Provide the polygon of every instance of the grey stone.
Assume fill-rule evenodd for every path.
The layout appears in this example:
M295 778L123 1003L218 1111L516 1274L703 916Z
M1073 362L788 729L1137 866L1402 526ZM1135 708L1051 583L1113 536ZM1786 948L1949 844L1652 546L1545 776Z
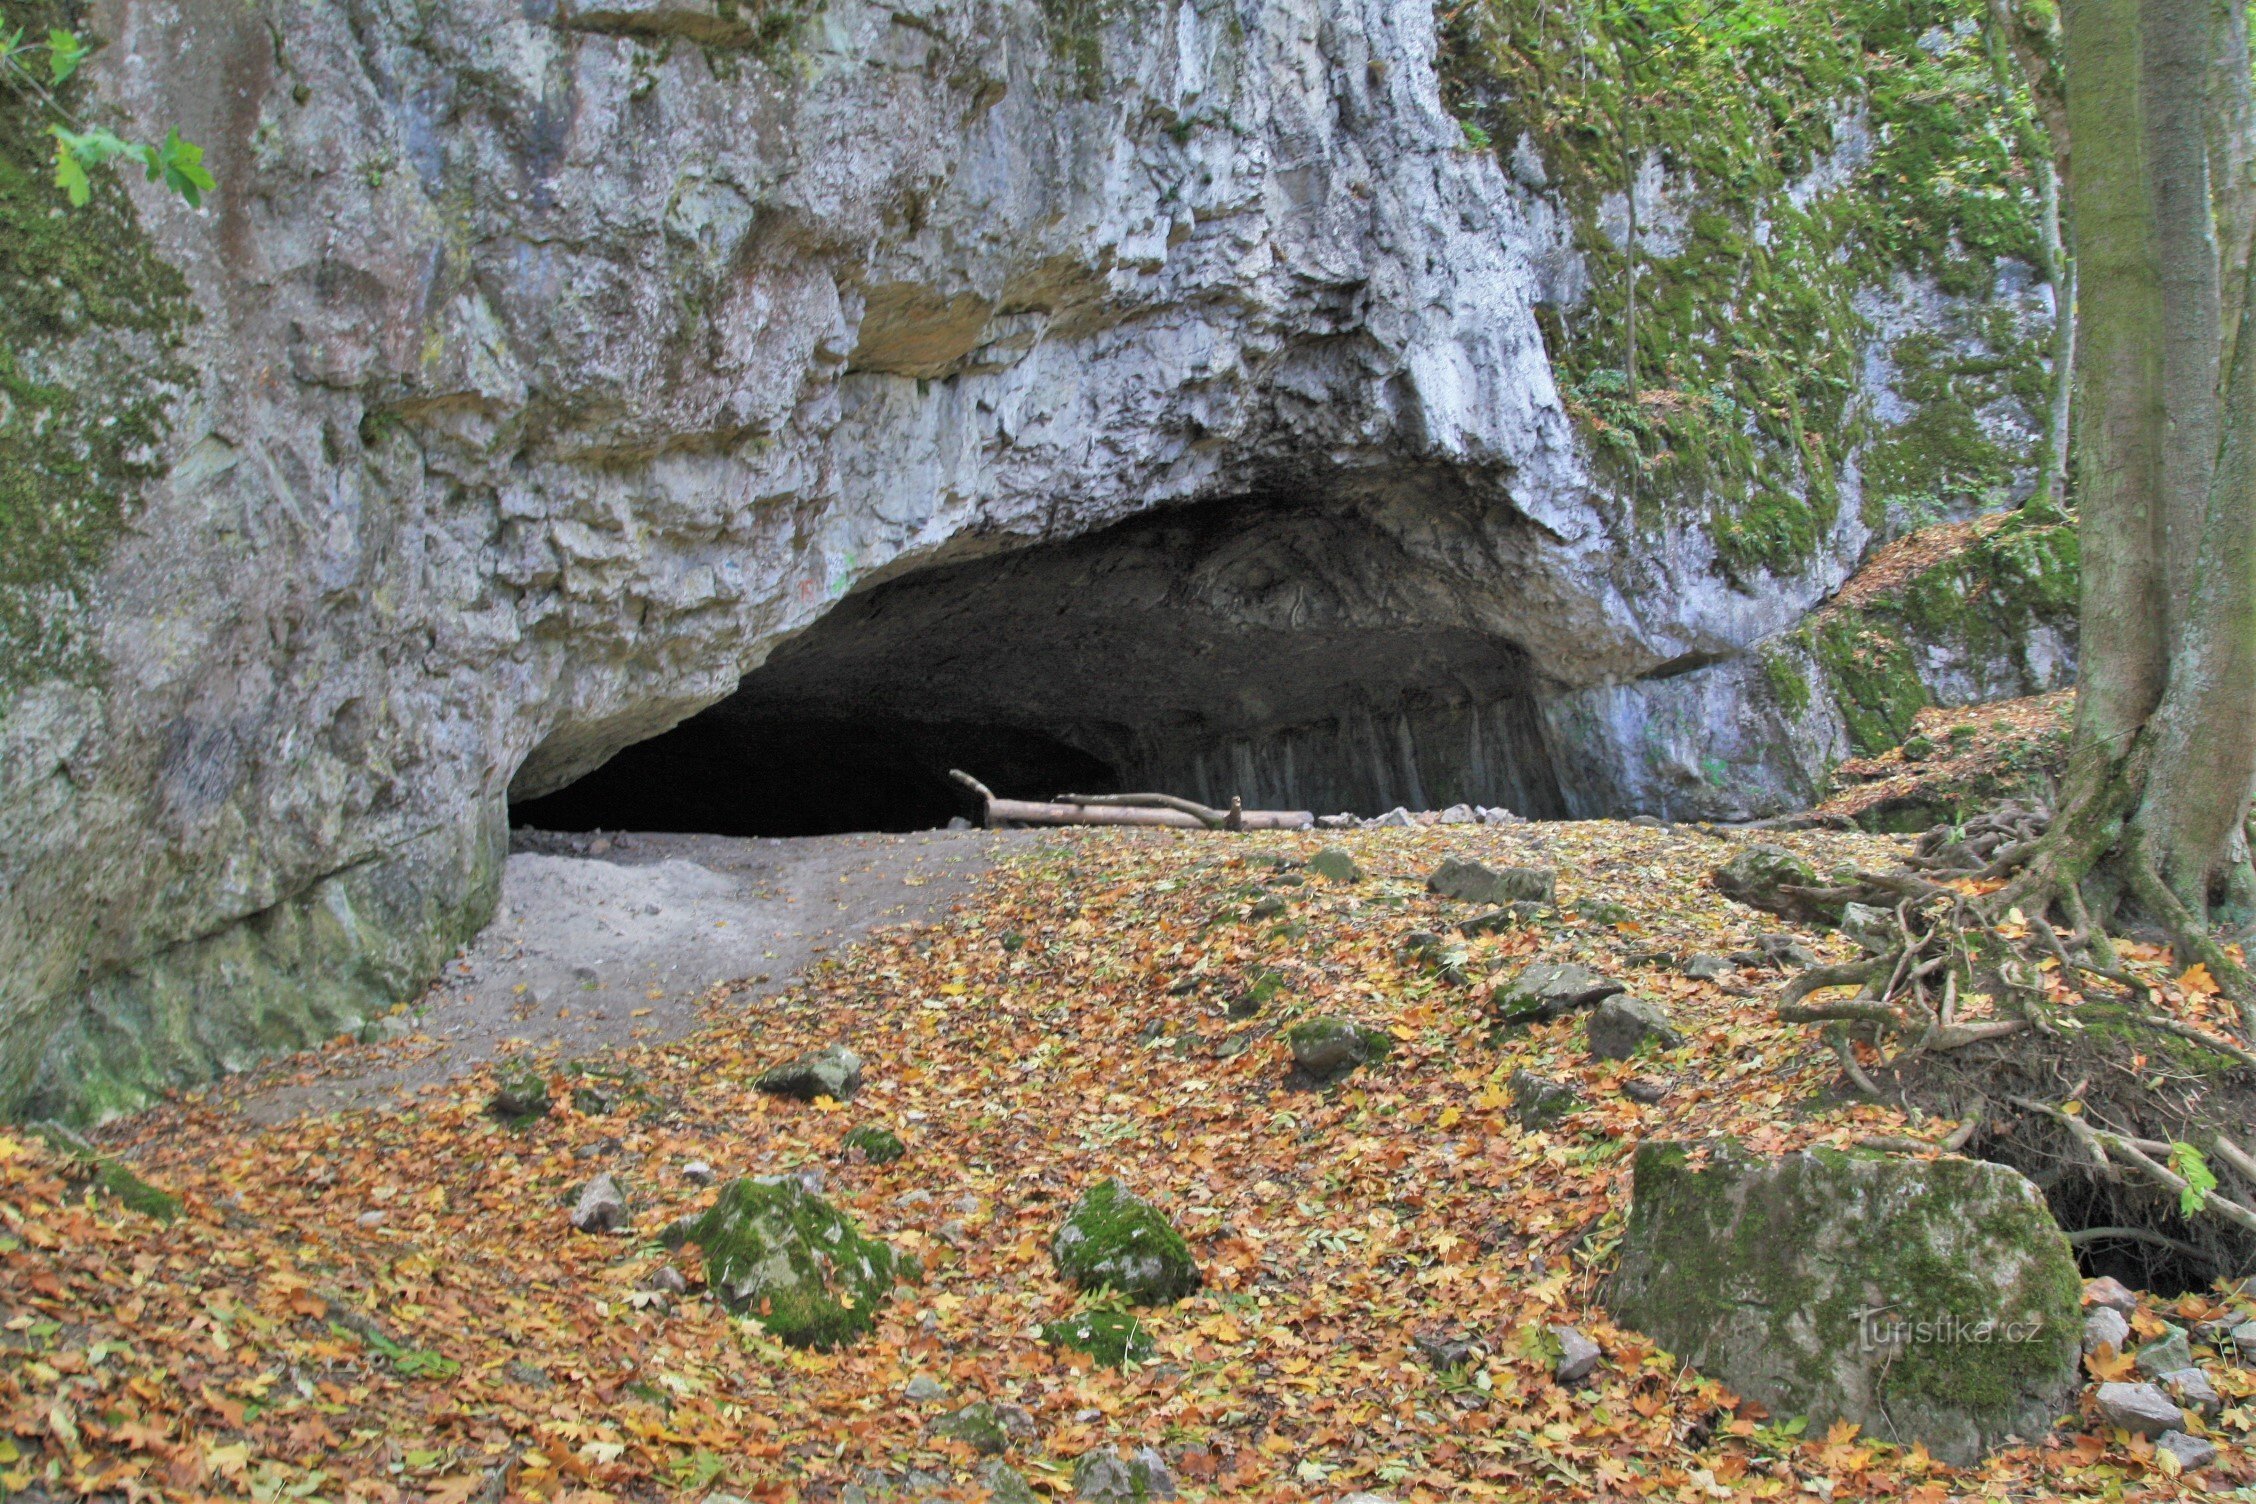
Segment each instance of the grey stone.
M1459 921L1457 927L1460 932L1468 936L1502 932L1507 929L1536 925L1544 912L1544 905L1522 900Z
M945 1386L928 1375L919 1373L911 1378L904 1387L903 1393L906 1398L915 1403L927 1403L945 1398L949 1392Z
M2242 1322L2231 1329L2230 1336L2233 1345L2241 1359L2245 1361L2256 1357L2256 1320Z
M2166 1372L2156 1375L2154 1382L2182 1408L2200 1413L2212 1419L2222 1411L2224 1401L2206 1372L2196 1365Z
M1570 1087L1538 1076L1524 1069L1515 1069L1507 1081L1512 1100L1508 1114L1514 1122L1527 1129L1540 1129L1581 1105L1581 1096Z
M2086 1314L2082 1338L2082 1348L2087 1354L2105 1348L2121 1353L2130 1339L2130 1325L2120 1312L2108 1307L2096 1307Z
M1636 1077L1625 1082L1622 1087L1623 1094L1632 1100L1645 1105L1656 1105L1667 1098L1672 1083L1663 1077Z
M1449 857L1428 877L1427 887L1441 897L1488 905L1522 902L1548 903L1554 900L1555 880L1553 870L1529 867L1491 868L1478 862Z
M1039 1499L1025 1479L1016 1469L999 1460L988 1460L974 1470L974 1476L989 1492L993 1504L1039 1504Z
M1328 1083L1362 1066L1385 1059L1395 1043L1389 1032L1346 1019L1327 1017L1296 1024L1286 1035L1296 1066L1317 1083Z
M1308 867L1317 875L1330 881L1344 883L1360 883L1366 875L1351 853L1339 846L1326 846L1309 858Z
M2096 1409L2103 1422L2151 1437L2185 1429L2185 1417L2179 1407L2157 1385L2150 1383L2107 1382L2100 1385L2095 1397Z
M2194 1365L2188 1335L2182 1328L2172 1325L2167 1328L2162 1336L2140 1346L2136 1353L2136 1362L2139 1373L2152 1379L2163 1373L2185 1369Z
M1165 1461L1155 1449L1145 1446L1126 1458L1110 1451L1086 1454L1074 1463L1075 1497L1097 1504L1141 1504L1145 1501L1173 1499L1177 1496L1174 1478Z
M1623 983L1574 963L1540 963L1528 966L1511 979L1498 985L1492 996L1492 1005L1498 1017L1505 1022L1540 1022L1589 1007L1625 990Z
M933 1426L935 1434L962 1442L981 1455L999 1456L1009 1448L1009 1437L993 1405L983 1400L963 1407L936 1421Z
M1901 942L1897 918L1892 911L1859 903L1844 904L1839 924L1840 931L1871 953L1879 954Z
M1436 1370L1449 1371L1463 1368L1474 1357L1475 1345L1470 1339L1459 1334L1440 1332L1428 1332L1413 1335L1413 1346Z
M646 1290L672 1295L685 1294L688 1288L687 1279L678 1269L669 1264L661 1265L643 1278L640 1287Z
M1681 968L1683 974L1696 980L1707 981L1718 981L1732 974L1737 968L1726 958L1712 954L1700 953L1688 957Z
M1555 1367L1555 1378L1562 1384L1577 1384L1593 1373L1604 1355L1597 1343L1576 1328L1560 1324L1552 1324L1548 1329L1560 1346L1560 1357Z
M1742 850L1712 873L1713 885L1727 897L1757 909L1791 918L1832 923L1837 912L1822 902L1791 890L1823 886L1818 874L1808 861L1776 845L1757 845Z
M683 1165L681 1171L682 1178L693 1185L706 1186L713 1184L717 1178L715 1172L710 1164L702 1160L693 1160Z
M1416 828L1417 822L1406 808L1398 806L1384 814L1364 822L1367 827L1405 829Z
M572 1225L581 1233L598 1234L611 1233L625 1228L629 1222L629 1208L623 1189L611 1173L603 1173L587 1183L578 1197L571 1215Z
M1477 824L1478 817L1472 805L1459 803L1441 811L1437 823L1445 826Z
M2127 1318L2138 1308L2136 1294L2110 1275L2087 1280L2084 1284L2082 1298L2084 1304L2113 1310Z
M842 1045L834 1045L808 1053L763 1072L754 1084L763 1092L811 1101L819 1097L827 1097L841 1102L850 1100L862 1085L862 1061L854 1051Z
M2177 1461L2181 1471L2195 1471L2209 1466L2217 1460L2219 1450L2213 1442L2182 1431L2171 1431L2157 1438L2155 1444L2157 1451L2167 1453Z
M1780 1414L1808 1414L1813 1428L1846 1419L1896 1444L1922 1443L1938 1456L1965 1464L2008 1435L2040 1436L2076 1389L2080 1316L2075 1261L2038 1191L2015 1170L1956 1157L1924 1161L1820 1152L1756 1159L1723 1140L1702 1146L1648 1141L1635 1154L1630 1214L1606 1301L1618 1323L1645 1332L1670 1353ZM1970 1393L1965 1368L1979 1361L1982 1385ZM1935 1269L1954 1271L1949 1283L1937 1285Z
M1673 1026L1666 1012L1657 1003L1621 994L1604 1000L1590 1015L1586 1027L1589 1052L1599 1059L1627 1060L1648 1044L1663 1051L1681 1047L1684 1038Z

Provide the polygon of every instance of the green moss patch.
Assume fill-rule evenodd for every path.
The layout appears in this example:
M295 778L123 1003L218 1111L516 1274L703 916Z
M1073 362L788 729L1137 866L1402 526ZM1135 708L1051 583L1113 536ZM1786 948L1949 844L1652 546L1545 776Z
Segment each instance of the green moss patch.
M889 1129L878 1125L862 1125L848 1132L841 1141L841 1149L850 1152L859 1152L866 1162L881 1165L894 1163L903 1158L907 1151L901 1139Z
M1108 1178L1086 1192L1053 1238L1052 1253L1060 1273L1082 1289L1113 1291L1135 1305L1170 1303L1199 1287L1202 1279L1187 1244L1157 1209Z
M1157 1351L1147 1326L1132 1309L1100 1304L1041 1327L1043 1341L1089 1355L1098 1365L1115 1368L1149 1360Z
M1982 40L1982 0L1850 0L1831 6L1599 5L1596 0L1474 0L1447 13L1443 54L1445 98L1478 135L1527 171L1528 155L1569 209L1591 286L1577 306L1539 310L1561 392L1601 467L1650 523L1690 510L1705 517L1721 563L1739 577L1789 570L1809 560L1840 514L1844 460L1865 445L1868 517L1992 497L2031 456L2029 444L1995 435L2040 428L2047 351L2002 310L1984 308L2001 257L2039 265L2037 186L2024 150L2023 99L2002 97ZM1890 353L1907 417L1876 427L1858 399L1866 345L1876 332L1857 300L1901 274L1917 276L1970 305L1950 311L1947 342L1931 329L1897 338ZM1629 361L1631 258L1623 195L1640 164L1656 159L1667 183L1670 221L1637 236L1635 371ZM1996 403L2019 403L2024 423L2001 426L1983 420Z
M715 1205L690 1225L668 1230L670 1242L695 1242L704 1252L708 1283L727 1310L755 1318L774 1336L792 1346L828 1349L860 1339L874 1327L877 1311L896 1283L917 1278L914 1264L880 1241L863 1237L853 1221L796 1180L787 1178L738 1180L725 1187Z
M12 91L0 113L0 695L47 676L89 677L96 668L83 629L86 589L140 503L143 486L163 473L168 404L193 386L193 374L180 358L181 334L195 315L187 283L152 248L114 171L95 173L91 202L74 211L53 182L52 147L42 114ZM76 20L76 7L30 0L0 0L0 28L36 36ZM83 107L74 84L68 102Z

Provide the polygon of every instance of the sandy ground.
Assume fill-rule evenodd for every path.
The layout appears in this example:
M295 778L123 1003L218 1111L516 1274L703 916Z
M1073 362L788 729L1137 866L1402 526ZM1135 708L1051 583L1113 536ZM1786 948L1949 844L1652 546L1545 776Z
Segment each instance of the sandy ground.
M1002 844L1028 835L973 830L776 839L642 833L603 837L517 832L505 870L500 913L423 997L386 1022L396 1040L324 1053L309 1071L300 1056L293 1074L266 1072L241 1082L234 1105L258 1121L274 1122L308 1112L397 1105L427 1083L448 1079L506 1052L552 1050L562 1059L585 1057L615 1045L680 1037L702 1022L696 1000L716 982L754 979L739 1004L779 992L824 953L881 927L934 918L968 891Z

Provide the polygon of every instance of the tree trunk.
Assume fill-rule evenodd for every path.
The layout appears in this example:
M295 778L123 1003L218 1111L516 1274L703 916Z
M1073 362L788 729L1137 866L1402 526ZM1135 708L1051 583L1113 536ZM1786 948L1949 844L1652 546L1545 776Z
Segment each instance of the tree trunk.
M2148 179L2139 0L2068 0L2063 12L2069 127L2075 150L2069 197L2079 272L2076 417L2077 491L2083 548L2079 688L2070 798L2090 796L2125 756L2162 694L2166 677L2161 536L2160 454L2163 436L2161 274Z

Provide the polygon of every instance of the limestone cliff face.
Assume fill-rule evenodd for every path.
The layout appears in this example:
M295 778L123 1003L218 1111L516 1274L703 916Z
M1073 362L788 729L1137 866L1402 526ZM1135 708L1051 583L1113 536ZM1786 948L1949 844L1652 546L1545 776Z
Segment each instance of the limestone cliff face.
M8 683L0 721L0 1111L98 1111L333 1033L413 989L492 909L508 799L548 792L716 701L841 601L1186 504L1242 500L1339 522L1340 547L1253 544L1200 598L1224 623L1457 644L1466 719L1503 697L1553 764L1563 810L1762 813L1803 794L1827 748L1792 736L1742 649L1790 627L1848 573L1868 538L1852 507L1801 570L1752 589L1727 584L1705 531L1635 521L1589 477L1530 308L1573 254L1557 210L1466 139L1439 103L1429 8L1380 0L833 0L806 14L754 0L112 1L93 18L112 45L90 72L104 103L204 141L223 189L202 215L135 190L139 227L202 305L178 352L195 376L120 536L56 614L89 644L88 667ZM1288 727L1257 704L1127 760L1195 771Z

